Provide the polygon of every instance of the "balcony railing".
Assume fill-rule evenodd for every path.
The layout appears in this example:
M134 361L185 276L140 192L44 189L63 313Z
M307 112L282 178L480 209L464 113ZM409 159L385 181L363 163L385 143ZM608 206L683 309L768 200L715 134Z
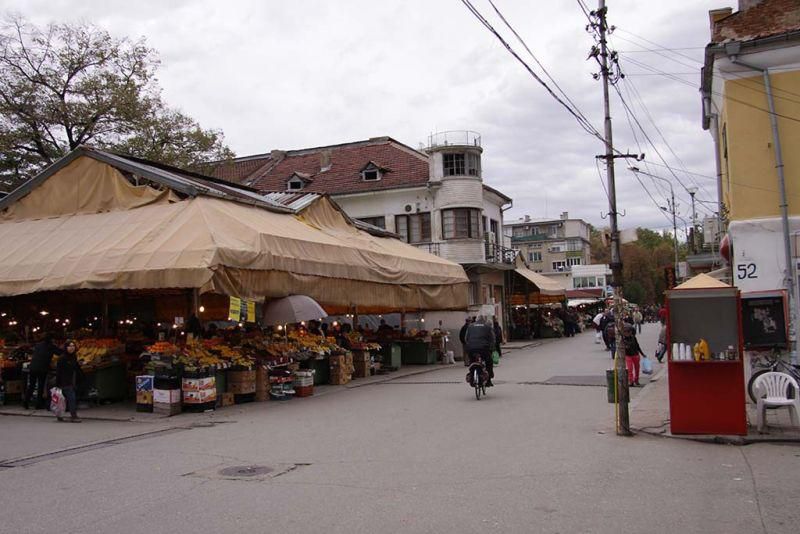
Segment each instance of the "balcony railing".
M514 263L517 252L516 250L502 246L494 242L487 241L485 244L485 257L487 263L506 264L512 264Z
M479 133L473 131L459 130L454 131L448 131L431 134L429 138L428 148L434 148L446 146L470 146L481 147L481 137Z

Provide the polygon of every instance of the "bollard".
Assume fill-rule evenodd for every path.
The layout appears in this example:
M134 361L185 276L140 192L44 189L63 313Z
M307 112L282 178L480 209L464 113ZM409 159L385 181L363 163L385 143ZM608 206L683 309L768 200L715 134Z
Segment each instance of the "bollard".
M606 370L607 390L607 397L608 403L615 404L615 384L614 369Z

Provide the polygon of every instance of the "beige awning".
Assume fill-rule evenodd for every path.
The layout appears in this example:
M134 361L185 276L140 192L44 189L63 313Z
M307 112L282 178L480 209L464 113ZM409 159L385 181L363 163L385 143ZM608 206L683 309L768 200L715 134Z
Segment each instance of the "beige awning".
M566 289L555 281L541 274L535 272L528 269L521 257L517 255L515 272L523 277L530 282L534 284L542 295L566 297Z
M731 286L705 273L701 273L675 287L674 289L696 289L719 288L730 288Z
M271 210L210 196L180 197L158 190L133 186L123 175L101 162L86 163L83 155L8 207L0 223L0 297L44 291L79 289L134 289L189 288L249 298L273 298L305 293L321 303L337 306L356 306L363 311L467 309L468 279L461 266L394 239L376 237L352 227L327 198L299 215ZM94 195L94 202L71 192L78 186Z

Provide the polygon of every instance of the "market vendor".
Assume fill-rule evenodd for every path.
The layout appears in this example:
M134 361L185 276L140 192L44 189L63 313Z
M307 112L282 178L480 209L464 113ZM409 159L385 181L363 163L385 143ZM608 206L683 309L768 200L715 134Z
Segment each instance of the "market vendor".
M323 335L321 328L320 322L315 320L311 320L308 324L308 333L311 334L321 336Z
M27 389L23 401L23 405L25 409L29 408L30 403L35 387L37 390L37 396L35 405L35 409L43 409L46 407L45 400L45 393L47 382L47 376L52 364L52 359L54 355L61 355L64 351L53 343L53 337L51 333L46 333L40 342L34 346L32 360L29 367L29 373Z

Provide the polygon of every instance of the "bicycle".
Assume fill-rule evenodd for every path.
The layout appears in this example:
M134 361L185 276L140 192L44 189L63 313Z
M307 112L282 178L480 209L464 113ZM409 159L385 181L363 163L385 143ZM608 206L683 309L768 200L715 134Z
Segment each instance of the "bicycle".
M754 384L757 378L767 372L782 372L791 376L800 383L800 365L796 365L786 362L782 359L779 351L775 350L768 356L762 356L754 360L752 364L754 369L759 369L752 374L747 386L748 395L754 404L758 401L754 390ZM790 392L790 396L796 394L796 392Z
M476 400L480 400L481 395L486 395L486 383L488 380L488 374L480 354L470 354L470 363L467 375L467 381L474 389Z

